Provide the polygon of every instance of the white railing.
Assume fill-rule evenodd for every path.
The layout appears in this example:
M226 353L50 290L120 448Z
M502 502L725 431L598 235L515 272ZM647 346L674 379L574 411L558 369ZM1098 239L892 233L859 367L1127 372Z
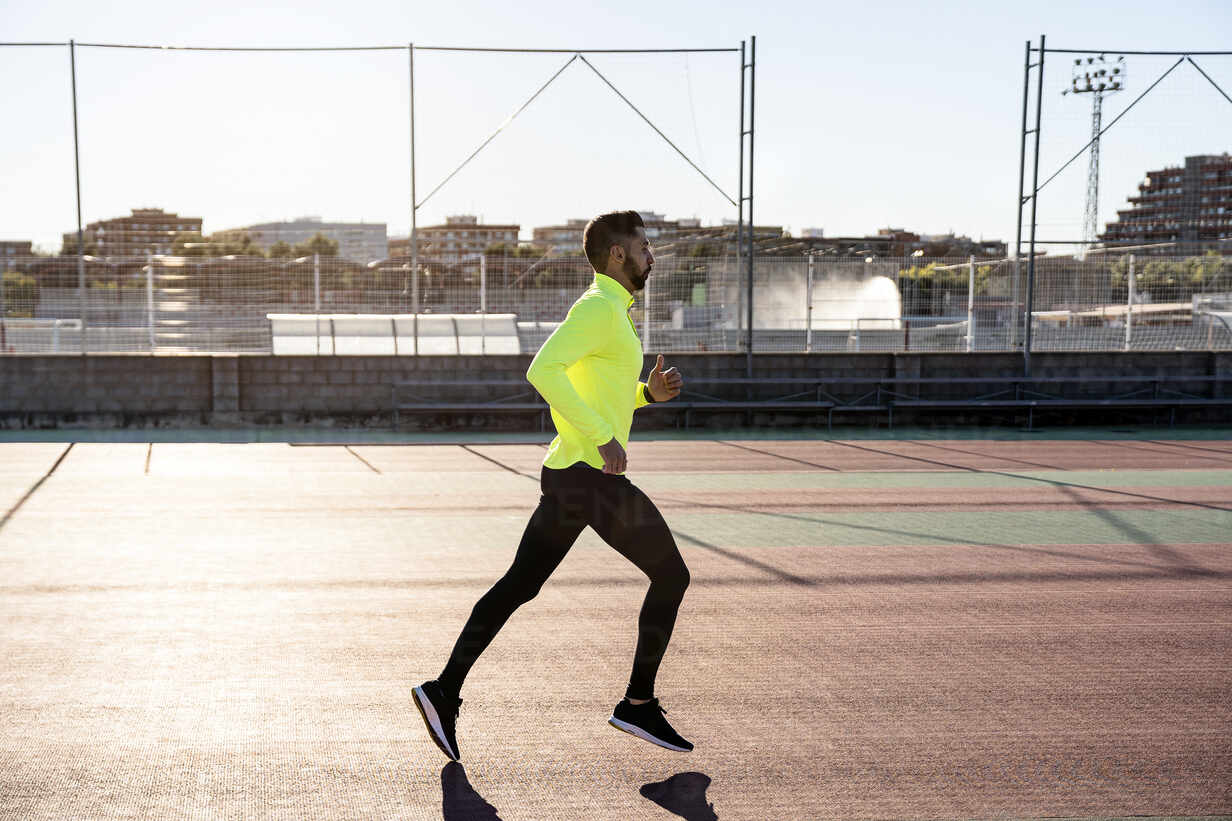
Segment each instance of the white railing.
M272 353L276 355L421 355L516 354L521 352L515 314L286 314L267 314L270 325Z

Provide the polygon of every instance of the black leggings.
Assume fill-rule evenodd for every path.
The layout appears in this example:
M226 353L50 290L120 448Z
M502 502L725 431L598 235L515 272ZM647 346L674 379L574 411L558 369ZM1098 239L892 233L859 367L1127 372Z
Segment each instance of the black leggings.
M535 597L587 525L649 577L650 585L639 616L639 633L632 672L626 693L629 698L653 699L656 674L674 627L677 611L691 577L664 519L650 499L624 476L607 474L581 461L565 469L541 468L541 500L526 527L511 567L475 605L438 680L446 691L458 693L469 670L516 609Z

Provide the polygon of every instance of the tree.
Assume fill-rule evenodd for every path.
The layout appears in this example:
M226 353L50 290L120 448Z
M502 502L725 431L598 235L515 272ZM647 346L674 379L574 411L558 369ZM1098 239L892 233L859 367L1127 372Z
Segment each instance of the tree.
M271 258L288 258L292 256L293 250L289 244L280 240L272 245L268 250L268 256Z
M210 252L224 255L255 256L264 257L265 253L260 246L254 243L250 235L244 233L238 239L228 238L219 243L211 237L214 247L219 249L215 252L212 248Z
M39 285L34 277L11 271L2 273L2 284L0 284L4 294L3 309L0 316L21 317L33 317L39 300Z
M328 238L319 232L306 242L295 245L292 252L297 256L309 256L315 253L325 257L337 257L339 242Z
M172 244L172 255L177 256L208 256L209 249L202 235L196 232L180 232L174 238Z
M61 255L66 256L77 255L78 251L77 235L66 235L63 239L61 251ZM86 241L84 254L89 255L95 255L97 252L97 246L95 242L91 241Z

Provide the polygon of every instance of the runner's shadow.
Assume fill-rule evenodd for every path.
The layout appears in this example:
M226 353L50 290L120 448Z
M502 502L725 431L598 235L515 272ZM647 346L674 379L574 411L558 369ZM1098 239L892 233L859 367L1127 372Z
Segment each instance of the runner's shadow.
M697 772L683 772L674 775L663 781L645 784L639 790L642 796L688 821L717 821L717 816L712 803L707 802L705 793L711 782L710 776Z
M451 762L443 768L441 774L443 797L443 821L501 821L496 809L485 801L471 786L462 765L457 762Z

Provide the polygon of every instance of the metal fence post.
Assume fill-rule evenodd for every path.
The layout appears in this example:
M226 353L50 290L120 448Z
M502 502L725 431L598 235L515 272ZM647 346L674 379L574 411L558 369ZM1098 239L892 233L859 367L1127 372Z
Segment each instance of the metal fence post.
M418 321L419 305L417 272L418 264L416 180L415 123L414 45L412 41L408 46L409 112L410 194L410 214L411 220L409 242L411 274L413 351L418 356Z
M481 355L486 355L486 313L487 309L486 296L487 281L486 274L486 254L480 254L480 304L481 326Z
M1039 186L1038 179L1040 134L1041 126L1044 63L1046 54L1045 49L1046 36L1041 33L1040 39L1037 81L1034 139L1031 209L1031 221L1029 237L1029 252L1027 272L1026 320L1024 338L1024 376L1030 376L1030 360L1033 330L1033 312L1036 252L1037 210Z
M1133 305L1136 299L1136 284L1135 265L1134 254L1128 254L1128 284L1127 307L1125 325L1125 335L1124 350L1129 351L1131 346L1132 336L1132 317Z
M1011 306L1009 320L1009 349L1013 349L1017 346L1018 312L1020 284L1020 262L1017 252L1013 260L1013 270L1011 296Z
M644 353L648 353L650 350L650 301L649 278L648 277L642 289L643 301L643 336L642 340Z
M152 252L147 252L146 283L147 322L149 349L150 354L155 353L155 312L153 294L154 260Z
M77 238L77 259L80 312L80 351L83 356L87 353L87 301L84 260L85 252L82 223L80 169L75 58L75 41L71 39L69 43L72 99L74 150L76 193Z
M316 328L315 339L316 355L320 355L320 329L319 325L320 319L320 257L319 252L313 254L314 274L314 309L316 316Z
M814 272L814 255L809 253L807 263L806 292L806 329L805 352L811 352L812 331L813 294Z
M975 259L974 255L970 255L968 265L968 291L967 324L966 352L972 352L974 348L975 322L974 317L975 264Z

